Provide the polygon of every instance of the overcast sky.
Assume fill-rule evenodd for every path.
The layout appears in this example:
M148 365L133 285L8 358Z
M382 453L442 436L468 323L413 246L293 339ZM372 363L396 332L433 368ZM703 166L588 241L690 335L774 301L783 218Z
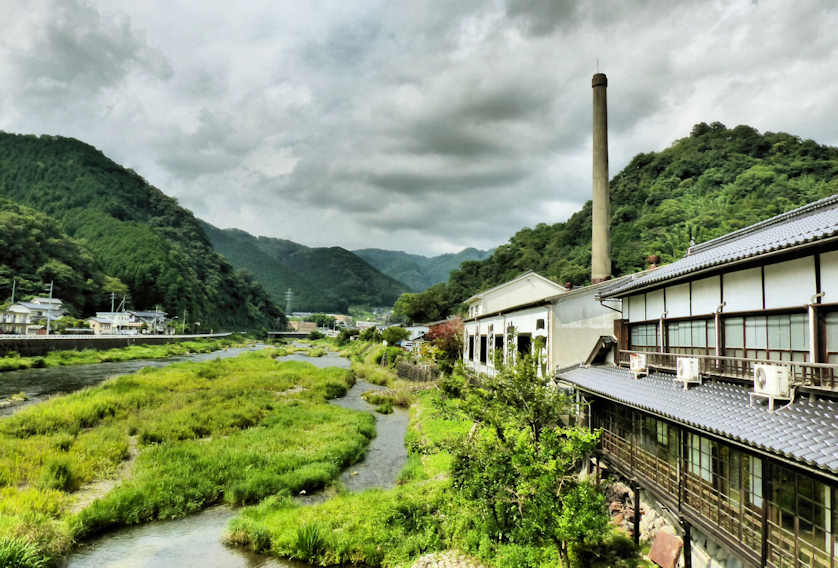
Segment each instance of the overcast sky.
M396 2L390 0L270 1L0 0L0 129L11 132L60 134L85 140L142 176L200 217L216 225L318 245L389 248L428 254L497 246L522 227L564 220L589 198L591 187L591 77L597 66L608 75L611 176L617 173L636 153L665 148L699 121L752 125L761 131L785 131L831 145L838 145L838 14L832 1L688 2L593 2L595 9L564 0Z

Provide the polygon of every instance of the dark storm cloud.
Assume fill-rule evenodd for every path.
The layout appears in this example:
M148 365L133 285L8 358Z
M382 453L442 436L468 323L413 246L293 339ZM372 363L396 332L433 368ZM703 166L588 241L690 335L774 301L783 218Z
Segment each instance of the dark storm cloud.
M694 1L576 2L552 0L390 3L377 0L302 3L255 0L230 9L229 3L96 2L35 0L31 5L0 0L7 21L0 24L0 129L12 131L45 132L75 136L100 147L212 223L319 245L378 246L424 252L495 246L525 225L564 220L590 195L591 76L598 67L609 76L609 134L612 176L637 153L664 148L700 121L751 124L761 130L781 130L835 144L833 101L838 95L835 9L825 1L708 3Z

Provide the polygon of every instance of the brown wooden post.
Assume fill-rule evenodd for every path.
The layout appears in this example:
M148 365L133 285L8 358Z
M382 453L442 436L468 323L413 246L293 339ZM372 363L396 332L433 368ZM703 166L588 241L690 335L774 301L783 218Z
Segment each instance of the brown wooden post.
M634 496L634 502L633 525L634 535L633 535L635 546L639 547L640 537L640 524L641 516L640 493L640 484L636 481L632 481L631 486Z
M691 559L691 525L684 517L680 517L679 522L682 528L684 534L683 539L684 568L692 568Z

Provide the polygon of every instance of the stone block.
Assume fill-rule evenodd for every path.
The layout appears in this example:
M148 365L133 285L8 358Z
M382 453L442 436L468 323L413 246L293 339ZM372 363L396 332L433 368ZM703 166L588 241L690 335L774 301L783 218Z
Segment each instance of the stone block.
M652 545L649 555L649 559L658 566L662 568L676 568L679 561L683 544L682 539L666 532L658 532Z

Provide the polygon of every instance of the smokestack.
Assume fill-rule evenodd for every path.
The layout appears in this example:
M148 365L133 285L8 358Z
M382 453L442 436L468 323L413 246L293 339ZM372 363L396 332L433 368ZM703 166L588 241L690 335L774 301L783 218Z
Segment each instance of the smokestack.
M593 186L592 229L592 261L591 274L593 283L601 282L610 278L611 261L610 256L610 216L608 164L607 115L607 76L602 73L597 73L592 77L593 99Z

